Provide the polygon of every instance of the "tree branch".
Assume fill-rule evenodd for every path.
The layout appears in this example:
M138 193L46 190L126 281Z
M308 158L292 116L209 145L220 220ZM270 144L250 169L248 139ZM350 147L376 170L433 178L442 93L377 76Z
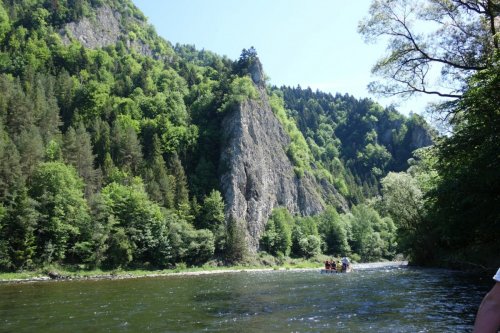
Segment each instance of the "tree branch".
M388 54L377 62L371 72L393 83L371 85L371 91L385 95L395 95L420 93L455 99L461 99L461 90L467 79L472 73L487 69L492 56L493 46L498 49L500 37L490 34L499 29L490 18L498 18L496 0L427 0L417 5L408 0L376 0L370 9L371 18L360 26L360 32L366 37L376 38L382 36L387 36L389 41ZM433 74L440 70L441 81L451 83L451 87L434 87ZM413 25L419 20L431 24L432 31L419 33L419 29Z
M487 13L485 8L483 7L478 3L475 6L469 2L461 0L452 0L453 2L458 4L458 5L466 8L479 14L485 14Z
M472 70L476 71L483 70L487 68L486 66L472 66L464 65L452 62L445 59L436 58L426 53L418 44L410 30L406 24L398 18L395 20L400 23L405 31L406 31L408 35L400 34L405 38L409 40L414 47L416 51L420 53L424 58L434 62L440 63L456 68L464 70Z

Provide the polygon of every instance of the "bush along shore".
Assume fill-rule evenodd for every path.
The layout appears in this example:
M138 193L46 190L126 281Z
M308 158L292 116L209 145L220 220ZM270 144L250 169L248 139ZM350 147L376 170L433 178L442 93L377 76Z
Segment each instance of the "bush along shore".
M180 264L170 269L159 270L149 269L130 269L124 270L120 269L108 270L86 270L75 267L51 266L41 270L35 271L8 273L0 273L0 283L20 283L52 281L92 280L123 279L141 278L150 277L202 275L247 272L284 271L295 271L318 270L322 268L324 260L332 258L326 257L322 257L308 260L302 259L288 259L282 262L271 264L267 261L256 263L248 263L236 265L218 265L214 263L196 267L188 267L184 264ZM385 262L363 263L353 263L354 269L365 269L400 266L408 266L408 261L383 261Z

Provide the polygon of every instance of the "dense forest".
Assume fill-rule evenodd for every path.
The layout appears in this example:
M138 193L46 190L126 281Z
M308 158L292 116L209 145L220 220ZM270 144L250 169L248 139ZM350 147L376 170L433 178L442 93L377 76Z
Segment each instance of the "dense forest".
M358 100L352 96L336 94L336 96L318 91L314 92L309 88L304 90L299 87L295 88L285 87L280 88L286 107L306 140L315 160L322 164L334 177L337 188L353 203L362 203L365 199L379 195L380 179L390 171L405 171L408 167L408 161L415 149L432 145L432 138L437 136L422 117L416 114L405 117L392 107L384 108L368 99Z
M319 180L327 178L348 201L348 211L339 211L331 205L316 216L292 215L285 207L274 208L260 242L260 253L249 253L242 225L226 217L223 195L219 179L224 166L219 162L224 134L222 118L243 100L258 98L256 89L248 72L249 64L258 60L255 48L245 49L237 61L186 45L172 45L158 36L142 14L129 0L43 0L19 1L4 0L0 2L0 269L6 271L29 270L56 264L89 268L164 268L181 264L194 265L245 262L265 253L280 258L288 256L310 258L319 254L346 255L365 261L391 259L401 252L416 263L457 265L472 259L483 265L494 265L499 247L499 156L497 147L499 127L498 39L493 50L485 49L482 69L467 77L462 96L446 108L452 115L453 135L439 138L420 115L403 116L393 108L383 108L372 100L291 87L267 87L268 103L292 140L287 152L299 177L307 173ZM106 45L85 46L70 32L72 23L84 20L95 22L106 13L120 24L116 39Z

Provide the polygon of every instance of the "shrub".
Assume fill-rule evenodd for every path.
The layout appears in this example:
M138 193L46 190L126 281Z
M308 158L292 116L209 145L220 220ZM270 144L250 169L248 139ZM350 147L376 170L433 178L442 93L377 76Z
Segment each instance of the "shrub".
M321 241L319 237L314 235L310 235L300 239L299 244L302 253L306 258L310 258L313 257L321 252Z

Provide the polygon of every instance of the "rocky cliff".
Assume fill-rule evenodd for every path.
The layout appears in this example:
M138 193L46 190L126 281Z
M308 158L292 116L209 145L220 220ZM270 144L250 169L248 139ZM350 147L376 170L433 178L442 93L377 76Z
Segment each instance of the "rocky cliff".
M434 144L431 134L428 130L423 127L419 126L421 127L416 126L413 130L411 134L411 139L409 145L410 149L414 150L422 147L426 147L430 146Z
M221 162L223 172L221 182L227 209L226 215L247 225L247 241L252 251L257 250L259 240L264 230L265 225L273 208L279 206L285 206L292 214L311 215L316 214L322 211L325 205L323 198L329 195L338 198L339 205L346 209L346 202L338 193L333 186L327 183L318 184L315 179L307 174L299 178L295 173L293 166L286 153L287 148L290 143L290 139L279 121L271 110L267 96L260 62L257 60L250 70L250 75L261 96L256 100L248 100L241 103L225 116L223 124L225 138L222 151Z
M131 37L126 26L126 22L132 21L133 24L141 25L145 25L146 23L131 17L124 18L120 12L106 5L104 5L95 9L95 17L84 17L76 22L68 22L59 32L63 41L67 46L73 40L80 42L84 47L94 49L101 48L106 46L115 45L118 41L123 40L128 48L145 56L157 58L157 54L152 49L148 43L142 40Z
M91 18L83 17L80 21L67 23L60 32L64 42L68 45L71 41L71 37L75 39L85 47L93 49L115 44L119 39L122 34L120 23L121 15L107 6L103 6L96 9L96 18Z

